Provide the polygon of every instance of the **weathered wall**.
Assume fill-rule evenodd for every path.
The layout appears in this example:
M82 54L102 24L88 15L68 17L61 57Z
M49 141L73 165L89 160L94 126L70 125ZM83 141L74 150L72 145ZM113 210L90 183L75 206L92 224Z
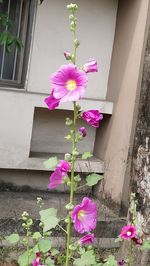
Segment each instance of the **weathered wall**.
M118 205L122 201L124 205L128 206L128 199L130 187L130 173L127 173L127 169L129 165L129 154L131 154L133 143L133 134L135 126L136 117L139 95L141 79L141 67L143 67L143 57L145 49L145 39L147 39L147 30L148 16L149 0L139 0L135 1L127 0L128 1L119 0L115 37L108 86L107 99L108 99L114 102L114 111L112 117L106 121L102 131L100 126L97 132L97 144L95 148L95 152L100 158L104 159L105 165L105 170L104 187L100 191L105 199L112 198Z
M142 82L139 109L138 117L134 141L133 156L132 172L132 176L133 186L132 186L136 193L138 202L138 216L141 228L146 237L147 236L150 235L150 29L149 32L146 49L145 53L145 57ZM144 266L148 265L148 259L150 263L150 253L146 252L142 258L141 265Z

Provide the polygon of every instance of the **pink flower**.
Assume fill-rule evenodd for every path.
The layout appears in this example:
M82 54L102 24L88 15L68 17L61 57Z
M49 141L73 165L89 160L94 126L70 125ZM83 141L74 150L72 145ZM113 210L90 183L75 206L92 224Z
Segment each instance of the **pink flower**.
M121 266L126 264L126 261L123 259L119 261L118 264L119 265Z
M54 172L51 174L50 179L50 183L48 184L48 188L51 189L56 188L58 185L63 184L64 180L64 178L67 174L70 169L70 165L67 161L63 160L61 160L59 164L57 166Z
M79 132L81 133L82 137L85 137L87 134L86 128L85 127L81 127L80 129L79 127Z
M36 254L36 257L32 263L32 266L42 266L42 264L40 262L40 253L38 251Z
M70 165L67 161L63 160L60 160L60 162L56 168L56 169L60 169L60 170L62 174L62 175L66 175L66 174L70 169Z
M120 234L121 238L126 240L127 239L131 239L135 237L136 233L136 227L132 224L130 224L126 226L123 226Z
M86 74L84 71L77 69L77 67L76 66L72 64L67 64L69 65L62 65L57 72L52 75L51 78L51 85L53 90L53 94L54 98L59 100L60 102L75 101L76 101L83 97L85 93L85 89L87 85L88 79Z
M98 72L97 61L94 59L92 59L88 61L89 62L83 65L83 70L87 73L94 72Z
M57 106L58 108L59 103L59 99L55 99L53 95L53 91L54 91L53 89L49 97L46 97L44 101L48 107L49 110L52 110L56 108Z
M82 233L91 231L91 230L95 229L96 225L96 219L97 211L96 204L89 199L90 198L84 197L82 201L81 205L76 205L73 210L71 215L73 223L74 223L74 227L76 231L82 234Z
M86 235L79 240L82 246L83 244L83 246L89 244L93 244L94 240L95 240L94 235L95 234L88 234Z
M97 110L89 110L87 111L86 111L82 113L82 117L86 122L94 127L97 127L95 128L99 127L99 124L100 120L104 119L103 118L103 115Z

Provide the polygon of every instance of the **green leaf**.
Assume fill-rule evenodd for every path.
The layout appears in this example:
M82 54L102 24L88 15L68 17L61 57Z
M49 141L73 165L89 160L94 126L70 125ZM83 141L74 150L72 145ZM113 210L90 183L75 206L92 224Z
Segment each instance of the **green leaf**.
M74 265L79 266L87 266L96 265L95 255L94 255L92 250L86 252L81 255L81 258L77 259L75 259L74 264Z
M50 240L45 239L41 239L43 240L40 240L38 246L39 244L39 250L44 253L48 252L51 248L52 244Z
M103 264L106 266L117 266L118 264L114 256L113 255L109 255L107 259L104 261L107 261Z
M141 250L150 250L150 240L144 240L142 246L141 245Z
M48 208L50 209L46 209L39 212L41 217L41 221L43 224L44 225L43 230L44 232L48 231L53 228L55 228L59 221L60 220L56 217L57 215L57 210L53 208Z
M51 250L51 256L55 256L60 253L57 249L53 248Z
M82 155L82 159L85 160L93 156L94 155L89 152L84 152Z
M54 262L49 256L45 261L46 266L55 266Z
M32 237L33 239L37 240L42 237L40 233L39 232L35 232Z
M104 176L100 175L94 173L89 175L86 177L87 186L93 186L97 184L98 182L99 181L103 179L103 177Z
M25 252L21 255L20 255L18 260L19 266L28 266L28 252L27 251ZM29 263L32 263L33 259L34 261L35 255L32 251L31 255L29 255Z
M56 166L58 164L58 160L56 156L55 157L51 157L47 160L44 162L44 165L46 169L48 169L53 170Z
M14 233L15 234L11 234L11 235L6 237L6 239L10 244L14 244L18 242L20 238L19 235Z

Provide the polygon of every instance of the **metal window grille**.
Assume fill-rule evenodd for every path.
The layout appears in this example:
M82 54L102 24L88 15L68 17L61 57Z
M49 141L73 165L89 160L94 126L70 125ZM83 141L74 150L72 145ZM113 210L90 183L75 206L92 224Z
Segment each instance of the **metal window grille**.
M23 44L23 46L20 51L14 46L10 53L7 52L5 45L0 46L0 85L7 86L18 87L23 88L28 59L30 41L31 37L31 30L33 19L33 13L35 5L35 0L4 0L0 7L0 13L2 14L7 12L9 18L13 23L13 27L7 25L4 30L10 32L21 40Z

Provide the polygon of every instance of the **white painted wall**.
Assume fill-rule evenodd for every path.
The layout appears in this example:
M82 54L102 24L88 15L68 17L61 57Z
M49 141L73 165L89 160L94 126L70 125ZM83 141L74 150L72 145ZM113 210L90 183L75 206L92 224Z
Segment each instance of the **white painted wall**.
M99 72L94 74L89 74L89 85L85 97L93 99L105 99L106 95L108 78L113 44L118 0L77 0L76 2L80 8L77 13L78 17L78 36L81 43L77 53L77 62L79 65L84 63L91 58L96 58L99 65ZM63 54L65 50L72 52L72 41L73 37L71 32L69 30L69 12L66 8L66 5L71 1L61 0L45 0L42 5L38 7L37 12L33 45L29 75L29 79L27 85L27 90L37 92L49 93L50 87L49 80L49 76L58 69L60 65L66 63Z
M34 119L34 111L35 107L45 107L44 102L45 94L49 93L50 86L48 80L50 74L57 70L60 65L64 63L63 52L71 47L72 41L72 34L68 28L68 12L65 7L70 1L60 0L45 0L41 6L38 6L35 24L35 31L33 34L33 38L29 68L26 84L26 90L6 88L0 88L0 168L14 168L21 169L26 165L30 165L29 157L31 145L34 151L36 149L35 141L39 138L32 138L32 134ZM99 109L104 113L111 114L113 105L105 100L110 63L114 36L117 7L117 0L82 0L77 2L79 6L79 11L78 15L79 21L79 38L81 42L78 55L78 60L79 64L85 62L92 57L96 57L100 65L100 69L99 73L89 74L89 85L86 96L87 100L83 99L79 102L83 110L90 109ZM92 151L95 139L95 131L92 127L89 131L89 139L84 146ZM59 109L72 110L72 102L59 105ZM45 137L43 132L43 138Z

